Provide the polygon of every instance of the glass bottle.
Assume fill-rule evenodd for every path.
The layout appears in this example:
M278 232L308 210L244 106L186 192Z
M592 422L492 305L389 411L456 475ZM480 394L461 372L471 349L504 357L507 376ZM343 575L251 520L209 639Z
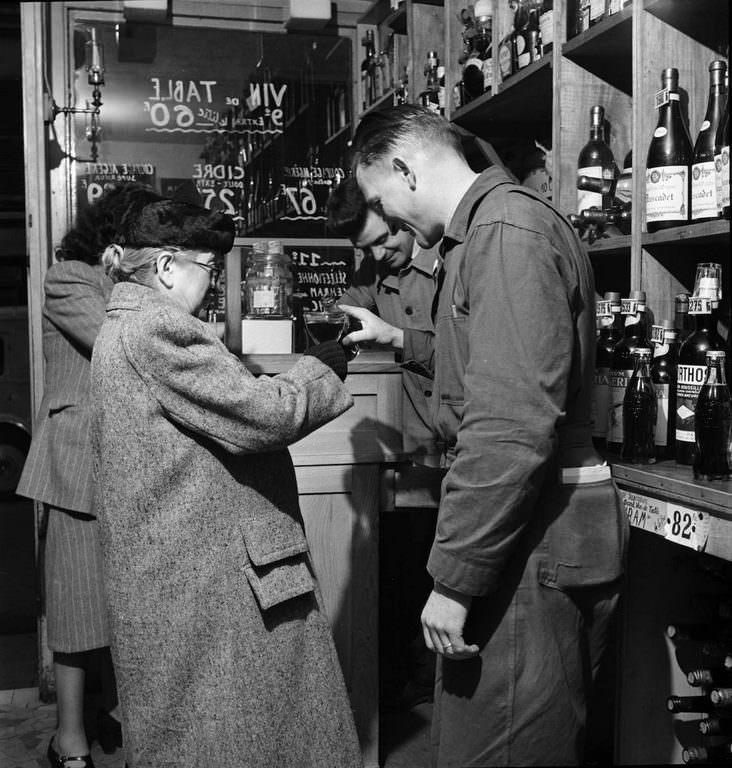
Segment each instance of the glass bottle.
M246 318L289 318L292 313L292 300L293 282L290 259L284 254L281 241L257 241L253 246L248 260L244 286L245 314Z
M625 156L623 164L623 168L617 181L615 192L615 198L617 202L629 205L632 203L632 175L633 171L632 164L632 149Z
M596 447L601 448L605 447L609 398L609 387L608 380L614 347L622 337L621 295L617 292L606 292L602 301L598 301L596 307L596 314L600 329L596 345L595 372L592 395L592 421L593 425L592 438Z
M656 457L654 438L657 410L657 401L650 373L650 365L652 353L650 348L640 347L633 350L633 356L635 360L635 367L627 387L623 402L623 440L620 457L623 461L640 464L655 463Z
M623 427L622 408L626 390L634 369L632 350L636 348L651 348L647 336L646 305L646 291L632 291L630 297L622 300L622 313L625 318L623 336L614 346L608 380L609 391L608 424L606 438L607 451L619 452L623 443Z
M702 263L697 266L694 292L689 302L689 314L694 317L695 330L682 344L679 351L677 373L676 448L676 461L681 464L693 465L696 451L694 416L698 398L706 375L706 354L708 350L728 352L727 344L717 330L717 319L719 303L722 299L722 265L711 263Z
M691 746L685 747L682 751L682 761L686 764L697 764L718 765L721 763L732 763L732 745L728 743L722 744L699 746Z
M687 712L700 712L709 713L714 709L708 695L684 696L678 696L672 695L667 698L667 710L672 713Z
M606 6L605 0L590 0L589 17L589 26L591 27L602 21L605 16Z
M493 86L493 66L492 49L493 17L492 0L476 0L474 7L476 34L473 40L474 49L480 61L480 65L483 78L483 92L491 93Z
M652 340L654 344L654 352L651 367L651 376L657 399L657 414L654 440L656 448L656 459L661 460L675 457L675 433L674 418L676 410L676 369L678 354L678 334L674 326L674 321L663 319L660 324L652 326Z
M553 48L554 26L554 4L553 0L543 0L540 11L539 21L540 33L542 44L542 49L543 55L547 55Z
M726 71L726 63L721 60L714 60L709 65L710 83L707 110L696 140L691 171L691 220L696 221L714 220L719 215L716 197L717 191L715 173L715 143L720 123L723 117L726 98L726 88L724 84L724 78Z
M439 89L438 66L438 59L436 51L431 50L427 52L427 57L424 72L426 76L426 88L419 95L420 104L431 111L439 114Z
M648 232L686 224L689 218L690 166L693 154L687 125L681 114L678 87L678 69L668 68L662 72L662 90L656 94L656 107L658 111L658 122L650 143L647 157L645 190L646 204L646 221Z
M731 448L732 432L732 409L731 398L725 375L725 351L711 350L706 352L707 369L705 379L697 400L694 417L696 450L694 462L694 475L696 479L711 480L729 479L732 466Z
M585 176L596 179L611 180L615 178L616 167L612 152L604 139L604 110L602 106L596 105L591 108L591 119L590 138L579 153L577 177ZM613 204L611 195L578 189L578 213L590 208L608 208Z
M693 331L693 323L689 316L689 294L685 293L680 293L675 296L675 314L674 325L677 331L679 344L683 343Z
M715 175L718 210L719 215L727 219L730 219L730 202L729 129L729 95L726 100L723 117L719 125L715 139ZM728 81L728 71L725 77Z
M365 50L361 65L362 99L362 109L365 110L376 101L376 55L374 30L368 29L362 41L362 44Z

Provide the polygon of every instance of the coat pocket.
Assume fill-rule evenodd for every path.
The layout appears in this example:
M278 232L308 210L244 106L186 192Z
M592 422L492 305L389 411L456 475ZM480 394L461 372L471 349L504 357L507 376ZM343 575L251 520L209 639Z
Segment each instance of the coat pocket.
M309 570L305 555L300 555L264 566L256 566L249 562L244 567L244 572L261 609L265 610L292 598L314 591L314 579Z

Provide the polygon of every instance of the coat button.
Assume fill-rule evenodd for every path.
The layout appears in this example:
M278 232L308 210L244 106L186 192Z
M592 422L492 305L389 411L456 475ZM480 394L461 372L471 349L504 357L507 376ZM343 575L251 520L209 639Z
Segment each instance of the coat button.
M412 315L413 313L413 309L411 306L407 306L405 309L405 314L408 315Z
M431 397L432 393L432 391L430 390L424 390L424 395L427 397Z

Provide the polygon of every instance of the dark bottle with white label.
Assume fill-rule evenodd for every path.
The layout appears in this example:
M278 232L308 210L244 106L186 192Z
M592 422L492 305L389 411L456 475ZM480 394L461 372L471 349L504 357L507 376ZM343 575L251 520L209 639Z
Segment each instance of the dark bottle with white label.
M687 125L681 113L678 86L678 70L674 68L663 69L662 78L662 90L656 94L656 107L658 111L658 121L649 148L647 157L645 190L646 204L646 221L648 232L686 224L689 219L690 169L693 153Z
M633 356L635 363L634 370L627 387L623 402L623 440L620 457L623 461L639 464L655 464L656 456L654 438L657 410L657 401L650 373L651 348L633 348Z
M679 344L683 343L694 330L693 321L689 316L689 294L685 293L680 293L675 296L675 313L674 324L678 334L678 340Z
M719 126L723 118L726 99L726 88L724 82L727 64L721 60L714 60L709 65L710 80L707 110L696 140L691 171L691 221L706 221L718 218L717 189L715 167L715 143Z
M608 415L606 445L608 451L620 452L623 442L623 425L622 410L626 390L634 369L634 362L632 358L632 350L639 347L650 348L650 343L647 338L646 303L646 291L632 291L630 297L621 300L622 314L624 318L624 327L623 336L614 347L608 379Z
M718 209L719 215L726 219L730 219L730 166L729 147L730 143L729 134L729 98L727 98L723 116L717 131L715 139L715 173ZM727 85L729 71L725 79Z
M725 480L730 477L732 466L730 455L732 448L732 407L731 398L725 375L725 352L717 350L706 351L707 370L704 383L700 391L696 404L694 421L695 427L694 477L703 480Z
M616 175L616 167L612 151L605 141L605 112L603 106L596 105L591 108L591 116L590 139L582 148L578 157L577 179L584 177L606 180L613 180ZM605 194L585 189L578 189L578 213L591 208L605 209L610 207L614 202L610 190Z
M657 400L657 414L654 438L657 459L661 460L675 457L675 435L674 418L676 407L676 370L678 355L678 335L673 321L664 319L659 325L652 325L651 340L654 345L654 352L651 367L651 376Z
M596 314L600 330L596 345L595 372L593 387L591 408L593 429L592 434L593 443L599 448L605 447L609 398L609 389L608 380L614 347L622 337L621 293L617 292L606 292L602 301L598 301L596 307Z
M689 301L689 314L694 317L695 330L683 343L679 351L677 370L676 449L676 462L686 465L693 466L696 450L694 415L698 397L705 379L707 370L706 353L711 350L729 351L726 342L717 330L717 319L719 304L722 299L722 268L720 264L702 263L697 266L694 292Z

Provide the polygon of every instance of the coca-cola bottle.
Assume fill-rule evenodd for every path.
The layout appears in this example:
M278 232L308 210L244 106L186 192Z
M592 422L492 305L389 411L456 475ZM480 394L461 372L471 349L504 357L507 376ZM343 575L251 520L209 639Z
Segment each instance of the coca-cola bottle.
M623 402L623 441L621 451L621 460L633 463L644 464L654 463L656 459L654 439L657 410L657 401L650 373L651 348L633 348L635 364L634 370L627 387Z
M727 386L725 371L725 351L710 350L706 352L707 370L704 383L698 397L695 410L695 436L696 450L694 462L694 475L696 479L711 480L721 480L729 478L732 466L732 458L730 454L732 447L732 408L730 392Z
M610 371L613 350L618 341L622 338L621 294L617 292L605 292L603 301L598 301L596 307L597 318L600 328L596 346L595 372L592 401L593 441L596 447L603 448L606 440L609 393L608 376Z
M651 367L651 377L655 391L658 405L654 440L656 448L656 459L661 460L675 457L675 437L674 418L676 407L676 369L678 353L678 335L673 321L665 319L659 324L652 327L651 339L654 344L654 352Z
M726 342L717 330L717 317L722 296L722 268L720 264L702 263L697 266L694 292L689 301L689 313L695 319L695 330L683 343L679 351L677 371L676 459L679 464L693 465L696 448L696 440L694 428L694 414L698 397L706 375L706 352L712 350L729 351Z
M647 338L646 303L646 291L632 291L630 297L622 300L622 314L625 318L623 336L614 347L608 379L609 392L608 421L606 440L607 450L619 452L623 443L623 427L622 408L626 390L634 369L634 362L632 358L632 350L639 347L650 348L650 343Z

